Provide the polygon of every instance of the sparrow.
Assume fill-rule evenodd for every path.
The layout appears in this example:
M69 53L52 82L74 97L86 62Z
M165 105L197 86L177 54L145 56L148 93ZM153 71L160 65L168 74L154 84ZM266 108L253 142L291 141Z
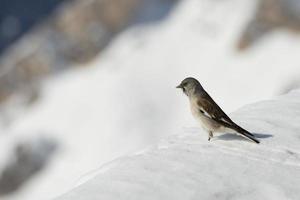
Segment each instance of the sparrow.
M255 137L255 136L246 130L239 126L228 117L225 113L215 102L210 96L204 89L201 85L197 79L190 77L183 80L176 88L180 88L189 98L191 111L196 120L200 122L204 130L208 131L208 141L210 141L213 136L214 132L221 132L236 133L256 143L260 143Z

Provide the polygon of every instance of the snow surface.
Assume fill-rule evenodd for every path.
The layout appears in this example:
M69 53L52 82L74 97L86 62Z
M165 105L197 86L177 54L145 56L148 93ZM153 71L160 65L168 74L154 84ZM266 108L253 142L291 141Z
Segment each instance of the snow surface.
M244 199L253 200L270 199L274 200L291 199L299 199L300 193L299 187L300 177L300 90L275 99L254 104L244 107L233 114L233 118L257 136L262 141L259 145L250 142L238 136L229 134L223 134L208 142L206 132L197 128L184 129L181 134L168 137L157 146L140 154L123 157L101 167L98 171L93 173L94 177L56 200L94 200L98 199L117 200L143 200L170 199L174 200L195 199L224 199L239 200Z
M166 20L145 26L136 26L120 34L106 50L99 55L98 59L76 71L70 71L49 79L45 85L41 99L11 123L9 127L3 128L0 138L0 164L12 156L8 153L20 139L41 135L52 138L58 142L59 149L46 169L32 179L15 195L3 198L7 200L31 200L50 199L68 191L90 171L120 156L143 149L156 142L162 137L171 134L177 134L182 127L195 127L196 123L190 113L187 99L175 86L188 75L196 77L221 107L228 113L248 103L270 98L288 84L291 77L299 75L299 66L300 38L285 32L275 32L249 51L242 53L235 52L235 45L242 30L253 13L256 1L250 0L185 0L179 2ZM206 142L201 134L195 134L195 143ZM251 127L260 129L259 122L255 122ZM248 148L262 148L246 143ZM262 146L271 139L265 139ZM217 145L219 141L208 145Z

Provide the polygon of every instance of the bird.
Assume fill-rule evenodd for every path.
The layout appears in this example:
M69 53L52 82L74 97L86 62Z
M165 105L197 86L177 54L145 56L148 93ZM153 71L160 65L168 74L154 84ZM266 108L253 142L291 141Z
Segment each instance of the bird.
M176 88L182 89L183 93L188 96L190 103L191 112L196 120L199 121L203 129L207 131L208 135L208 141L210 141L213 137L214 132L222 132L235 133L240 135L255 143L260 143L260 141L256 139L254 135L248 131L238 125L230 119L227 115L210 96L204 89L198 80L192 77L188 77L183 80Z

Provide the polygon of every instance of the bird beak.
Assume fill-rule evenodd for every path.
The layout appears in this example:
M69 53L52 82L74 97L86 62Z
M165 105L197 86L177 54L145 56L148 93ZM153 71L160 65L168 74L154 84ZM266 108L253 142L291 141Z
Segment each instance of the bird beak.
M177 88L183 88L181 84L176 87Z

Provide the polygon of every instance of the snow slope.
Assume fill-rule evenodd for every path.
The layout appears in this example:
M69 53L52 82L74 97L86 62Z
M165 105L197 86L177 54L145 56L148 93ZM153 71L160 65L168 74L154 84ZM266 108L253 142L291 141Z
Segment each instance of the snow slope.
M246 128L256 134L261 141L259 145L249 142L238 136L227 134L223 134L208 142L206 133L202 129L193 128L185 129L180 134L169 137L156 146L142 153L120 158L100 168L91 179L56 200L90 200L103 199L112 200L116 199L141 200L170 199L174 200L193 199L249 199L270 199L274 200L291 199L298 199L300 195L299 185L300 177L300 91L296 91L272 100L261 102L244 107L233 114L232 117Z
M291 77L299 75L299 66L300 38L285 32L276 32L248 51L241 54L235 51L235 45L244 25L251 16L255 7L255 0L225 0L221 1L205 0L184 0L179 2L166 20L154 24L133 27L119 35L113 42L95 61L75 71L70 71L49 79L44 87L42 98L3 130L0 136L0 162L10 157L7 152L21 138L29 138L35 135L46 135L58 142L59 148L47 168L38 175L34 177L15 195L5 198L5 200L29 200L50 199L68 191L84 174L120 156L145 148L165 135L177 133L183 127L192 127L197 125L190 113L186 97L174 87L186 76L193 76L197 78L216 101L227 113L249 103L270 98L284 87ZM196 142L203 141L197 138Z

